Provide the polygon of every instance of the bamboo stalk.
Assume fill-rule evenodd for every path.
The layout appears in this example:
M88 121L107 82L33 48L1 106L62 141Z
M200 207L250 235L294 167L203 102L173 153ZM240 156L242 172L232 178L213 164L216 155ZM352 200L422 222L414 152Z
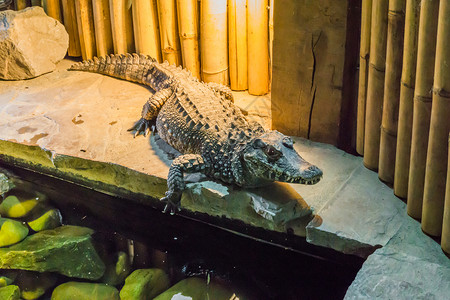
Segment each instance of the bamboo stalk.
M384 90L383 109L380 139L379 170L379 176L380 180L390 183L394 183L394 173L397 139L398 118L400 89L403 52L404 24L406 0L389 0L388 25L387 47L386 56L386 70Z
M413 107L414 89L416 70L417 51L420 4L420 0L407 0L405 22L404 51L400 95L397 144L397 149L395 165L394 188L394 194L401 198L406 198L408 193L408 185L410 158L412 131Z
M368 69L370 47L372 4L372 0L362 0L361 25L360 59L359 80L358 98L357 119L357 131L356 150L360 155L364 155L364 143L365 123L366 103L367 91Z
M422 230L426 233L435 236L441 235L442 230L446 179L448 159L448 137L450 130L450 21L450 0L441 0L439 8L439 14L436 45L436 56L435 63L433 97L427 157L423 204L422 221Z
M180 41L178 32L176 4L175 0L157 0L158 8L159 24L160 30L161 44L162 56L163 60L169 62L169 64L181 65Z
M437 25L439 6L439 0L421 0L421 8L419 26L417 62L415 88L414 95L413 120L410 166L408 188L407 212L412 218L420 219L422 215L422 208L425 176L425 172L431 113L431 92L433 85L436 44Z
M130 2L127 0L109 0L110 6L110 11L112 34L113 38L114 52L118 54L130 53L135 52L133 33L132 14Z
M247 0L247 18L248 40L248 92L253 95L262 95L268 93L269 89L269 64L268 33L268 0Z
M177 0L178 24L182 53L183 66L190 71L196 78L200 79L200 66L199 47L198 20L199 16L198 9L198 0Z
M382 115L382 108L384 91L385 71L385 67L387 36L388 0L373 0L372 6L371 27L370 55L366 107L364 147L364 165L368 168L374 170L378 170L379 157L380 135L380 130Z
M26 8L27 6L27 0L15 0L14 2L15 6L15 10L18 11Z
M268 23L269 29L269 58L270 62L269 69L269 78L270 82L269 85L269 89L271 89L272 77L273 56L273 49L274 29L274 0L270 0L269 7L270 5L269 12L269 19Z
M230 79L230 86L232 90L246 90L248 86L247 74L248 70L247 65L247 31L246 8L246 0L228 0L228 22L229 44L229 57Z
M62 23L62 16L61 12L60 1L58 0L43 0L42 2L44 10L48 16L49 16L57 20Z
M75 4L75 0L62 0L63 14L64 21L64 25L69 35L69 40L68 55L75 57L81 56L81 49L79 37L78 32L78 28L76 14Z
M75 4L77 19L78 28L81 50L83 60L92 59L96 54L96 44L95 37L93 20L92 3L93 0L75 0Z
M132 8L134 35L136 47L136 51L141 54L149 55L157 60L161 63L160 40L157 7L156 0L133 0Z
M110 13L109 4L109 0L95 0L92 2L93 6L93 13L95 33L96 43L97 56L103 57L114 52L114 48L112 38L112 34Z
M31 6L42 6L42 1L40 0L31 0Z
M202 79L206 82L214 82L228 85L228 56L227 33L227 0L203 0L201 3L201 20L200 24L201 50L201 57Z
M450 135L449 133L448 142L448 160L447 173L446 192L444 208L443 221L442 233L441 246L444 252L445 252L450 255Z
M444 216L442 220L442 233L441 246L445 253L450 254L450 135L449 133L448 140L448 157L447 176L447 180L445 196L444 212Z

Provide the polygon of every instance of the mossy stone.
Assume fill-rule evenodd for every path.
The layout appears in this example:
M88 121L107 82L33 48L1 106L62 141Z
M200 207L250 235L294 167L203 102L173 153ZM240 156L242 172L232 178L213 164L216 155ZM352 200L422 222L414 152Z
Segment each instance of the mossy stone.
M55 228L61 226L62 222L62 217L60 211L57 209L50 209L45 212L39 217L32 221L28 222L28 224L32 230L36 231L37 232L44 230L54 229Z
M167 275L163 270L159 269L138 269L129 275L125 280L125 284L120 292L120 300L140 300L153 299L157 295L166 290L169 286L169 279Z
M0 290L0 299L5 300L20 300L20 290L18 286L12 285L7 285L9 286L1 287Z
M121 284L130 273L131 269L129 257L125 252L120 251L114 255L109 261L106 266L105 274L101 280L103 283L114 286Z
M114 287L104 284L96 283L74 282L67 282L56 287L52 293L51 300L78 300L82 299L97 300L119 300L119 294L118 290Z
M2 287L10 285L14 282L17 276L20 271L18 270L1 270L0 281L0 287Z
M21 298L25 300L32 300L37 299L43 295L47 290L55 285L57 281L57 275L53 273L47 273L49 272L42 273L26 271L21 271L18 276L15 283L20 289L21 293Z
M183 299L209 299L220 300L239 299L244 300L241 296L237 297L235 293L230 289L216 282L212 281L207 283L205 279L195 277L191 277L183 280L179 282L158 296L153 299L156 300L160 300Z
M38 197L32 198L24 197L24 198L13 195L8 195L3 201L0 205L0 214L3 216L13 218L20 218L25 216L29 214L34 207L38 204Z
M94 230L84 227L66 225L55 229L42 231L27 237L21 242L12 246L4 248L0 248L0 268L11 269L17 269L41 272L56 272L69 277L97 280L103 276L106 267L100 258L93 244L91 236Z
M29 232L28 227L24 225L18 221L0 217L0 247L3 247L15 244L23 240L27 236Z

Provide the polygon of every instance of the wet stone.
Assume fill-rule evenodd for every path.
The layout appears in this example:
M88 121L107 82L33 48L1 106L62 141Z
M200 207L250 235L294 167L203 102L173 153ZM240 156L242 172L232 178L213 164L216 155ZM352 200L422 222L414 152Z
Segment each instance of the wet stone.
M105 273L101 280L103 283L114 286L118 285L124 282L125 278L129 275L131 270L130 261L128 255L124 252L120 251L113 256L106 264L106 268Z
M2 287L10 285L14 282L17 276L19 271L17 270L0 270L0 287Z
M14 220L0 217L0 247L10 246L19 242L23 240L27 236L29 232L28 227L22 224L21 222Z
M21 271L18 275L16 281L14 282L20 289L21 293L21 298L25 300L32 300L37 299L42 296L45 292L56 284L57 280L57 275L52 273L41 273L35 272Z
M62 217L60 211L57 209L49 209L42 214L37 218L32 221L29 221L28 224L32 230L36 231L37 232L39 231L53 229L62 225Z
M97 283L75 282L67 282L56 287L52 293L51 300L76 300L80 299L99 300L119 300L119 294L118 290L114 287L104 284Z
M88 228L68 225L59 227L55 229L42 231L28 237L18 244L8 247L0 249L0 268L28 270L42 272L56 272L71 277L96 280L103 276L105 270L105 266L96 251L91 238L93 231Z
M2 195L7 192L14 187L13 183L12 182L5 174L1 173L0 174L0 195Z
M120 300L142 300L151 299L158 295L169 287L169 279L167 274L163 270L159 269L137 269L127 277L125 281L125 284L120 292Z
M0 299L5 300L19 300L20 298L20 290L18 286L14 285L7 285L9 286L1 287L0 290Z
M0 214L4 217L17 218L21 218L27 216L36 206L40 202L45 201L45 196L37 193L35 194L17 190L18 191L12 190L9 194L3 201L0 205Z

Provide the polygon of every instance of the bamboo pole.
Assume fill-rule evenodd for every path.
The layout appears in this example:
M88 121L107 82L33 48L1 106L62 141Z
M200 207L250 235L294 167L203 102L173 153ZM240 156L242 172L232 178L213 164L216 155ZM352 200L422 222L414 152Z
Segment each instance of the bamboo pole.
M181 65L180 41L178 31L177 21L176 0L157 0L158 7L159 25L160 31L162 57L164 61L168 61L170 65L171 64L177 65Z
M31 6L42 6L42 1L40 0L31 0Z
M15 10L19 11L20 10L25 9L27 6L27 0L16 0L14 1L15 5Z
M228 85L228 56L227 33L227 0L201 0L201 13L200 32L202 80L206 82L214 82L226 85Z
M269 59L270 63L269 68L269 89L271 89L272 77L273 56L273 49L274 29L274 0L270 0L269 7L269 19L268 23L269 29Z
M77 19L78 28L81 50L83 60L92 59L96 54L96 44L95 37L93 20L92 3L93 0L75 0L75 4Z
M248 92L253 95L262 95L268 93L269 89L269 64L268 33L268 0L247 0L247 18L248 40Z
M378 170L379 157L380 135L380 130L382 115L382 109L384 89L385 73L385 67L387 36L388 0L373 0L372 6L371 27L370 55L366 107L364 146L364 165L368 168L374 170Z
M364 141L365 123L366 103L367 91L368 69L370 47L372 4L372 0L362 0L361 23L360 61L359 78L358 100L357 115L357 133L356 150L360 155L364 155Z
M141 54L149 55L157 60L161 63L160 40L157 7L156 0L133 0L132 9L134 34L136 49L137 52Z
M43 7L47 15L57 20L62 23L62 16L61 12L60 1L58 0L44 0L42 1Z
M422 221L422 228L424 232L430 235L437 236L441 235L442 230L446 179L448 159L448 137L450 130L450 22L450 0L440 0L438 25L436 45L436 52L432 108L427 156L426 171L424 190Z
M411 147L410 167L408 184L407 211L410 216L419 220L422 215L422 209L425 175L425 170L431 114L431 92L433 85L436 42L438 12L439 10L439 0L421 0L421 7L419 27L417 62L415 88L414 95L413 120Z
M407 0L405 22L404 49L400 95L397 144L397 150L395 164L394 189L394 194L401 198L406 198L408 193L408 185L410 158L412 131L413 107L414 90L416 71L417 50L418 36L418 32L420 5L420 0Z
M228 23L229 45L229 57L230 79L230 86L232 90L246 90L248 86L247 74L248 70L247 65L247 31L246 8L246 0L228 0Z
M450 135L449 133L448 142L448 160L447 173L446 192L444 208L443 221L442 233L441 246L444 252L445 252L450 255Z
M380 180L390 183L394 183L394 172L397 140L398 118L400 90L401 76L403 53L404 25L406 0L389 0L388 25L387 47L386 56L386 70L384 90L382 121L380 134L379 175Z
M190 71L196 78L200 79L200 65L199 48L198 19L199 17L198 0L177 0L178 24L182 53L183 66Z
M97 56L103 57L114 52L114 48L112 38L112 34L110 13L109 4L109 0L93 0L93 13L95 33L96 43Z
M78 28L76 14L75 4L75 0L62 0L63 13L64 23L66 29L69 35L69 40L68 55L75 57L81 56L81 49L79 37L78 32Z
M109 0L110 6L110 11L112 34L113 38L114 52L118 54L130 53L135 52L133 33L132 14L130 2L127 0Z

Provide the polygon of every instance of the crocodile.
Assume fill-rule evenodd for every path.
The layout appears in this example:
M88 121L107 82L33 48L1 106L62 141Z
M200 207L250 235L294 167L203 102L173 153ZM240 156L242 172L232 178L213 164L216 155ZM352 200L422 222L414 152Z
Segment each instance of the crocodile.
M75 63L69 70L94 72L142 84L156 91L143 106L141 117L129 131L134 131L134 137L141 134L145 136L155 129L162 139L182 154L174 159L169 169L167 183L168 189L161 201L166 203L164 211L172 214L180 209L179 204L183 190L185 190L184 173L200 172L211 178L242 187L260 187L275 181L306 184L316 184L321 178L323 173L319 168L303 159L294 148L294 139L275 130L267 131L258 123L249 121L234 104L232 92L227 86L215 83L205 83L197 79L187 70L165 62L159 63L149 56L136 54L111 55Z

